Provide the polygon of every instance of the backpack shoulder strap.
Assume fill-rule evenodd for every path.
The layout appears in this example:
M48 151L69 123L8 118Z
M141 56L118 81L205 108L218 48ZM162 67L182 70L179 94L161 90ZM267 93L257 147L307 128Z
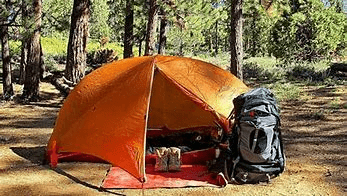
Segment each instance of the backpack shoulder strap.
M240 135L239 137L240 131L240 129L237 124L236 124L232 134L233 134L233 142L235 143L231 144L235 147L236 147L236 151L233 156L231 162L232 160L232 166L229 171L229 173L226 173L226 174L230 179L230 181L235 181L234 177L236 165L238 164L241 158L240 153L240 149L239 145L240 141ZM229 174L230 173L230 176Z

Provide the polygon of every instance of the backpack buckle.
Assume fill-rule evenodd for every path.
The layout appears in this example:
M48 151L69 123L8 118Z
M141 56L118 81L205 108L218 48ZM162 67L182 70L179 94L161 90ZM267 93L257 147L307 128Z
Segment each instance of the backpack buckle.
M249 114L249 116L253 118L255 116L255 112L254 111L250 111Z

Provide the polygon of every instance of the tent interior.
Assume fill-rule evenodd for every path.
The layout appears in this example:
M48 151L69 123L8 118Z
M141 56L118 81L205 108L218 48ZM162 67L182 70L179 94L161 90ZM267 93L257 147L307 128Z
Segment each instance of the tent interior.
M222 133L222 128L217 122L216 115L210 110L204 109L202 105L197 102L197 98L182 89L183 87L176 83L159 70L157 68L154 73L147 123L146 146L146 171L147 181L144 185L139 183L135 178L130 177L130 175L118 168L112 168L103 183L103 188L146 188L175 187L198 186L215 186L217 183L215 177L207 172L208 166L215 157L215 142ZM156 155L154 149L157 147L178 147L181 151L181 170L178 172L157 172L153 169L156 162Z
M212 111L204 109L202 104L192 101L198 97L192 97L184 92L178 84L168 78L165 74L158 70L156 70L153 82L151 98L150 99L149 114L147 128L147 147L171 147L184 146L193 150L205 149L213 146L213 140L212 136L217 136L221 126L218 125L218 121Z

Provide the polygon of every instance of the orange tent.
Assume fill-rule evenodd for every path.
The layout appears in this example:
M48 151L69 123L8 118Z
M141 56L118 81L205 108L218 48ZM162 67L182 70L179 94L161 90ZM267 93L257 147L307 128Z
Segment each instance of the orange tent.
M145 160L146 136L151 134L151 129L182 130L197 127L212 127L218 125L228 132L229 126L227 118L233 109L232 100L238 95L248 90L244 83L228 72L209 63L189 58L162 56L158 55L132 58L118 61L105 65L85 77L74 89L69 95L59 113L57 121L47 147L47 152L52 163L57 154L67 152L76 152L94 156L102 159L125 170L141 181L145 179Z

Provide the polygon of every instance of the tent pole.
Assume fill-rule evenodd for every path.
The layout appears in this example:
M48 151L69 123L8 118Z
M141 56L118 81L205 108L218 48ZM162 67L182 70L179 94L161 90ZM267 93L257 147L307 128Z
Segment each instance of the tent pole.
M144 151L143 158L143 165L142 170L143 168L143 175L144 173L142 184L147 181L146 176L145 169L145 165L146 147L147 129L148 122L149 116L149 110L150 102L152 91L154 76L154 75L156 68L156 60L154 57L154 60L152 62L152 70L150 84L149 92L147 102L147 109L145 117L145 128L143 142L144 140L144 144L143 146L144 148L143 153Z

